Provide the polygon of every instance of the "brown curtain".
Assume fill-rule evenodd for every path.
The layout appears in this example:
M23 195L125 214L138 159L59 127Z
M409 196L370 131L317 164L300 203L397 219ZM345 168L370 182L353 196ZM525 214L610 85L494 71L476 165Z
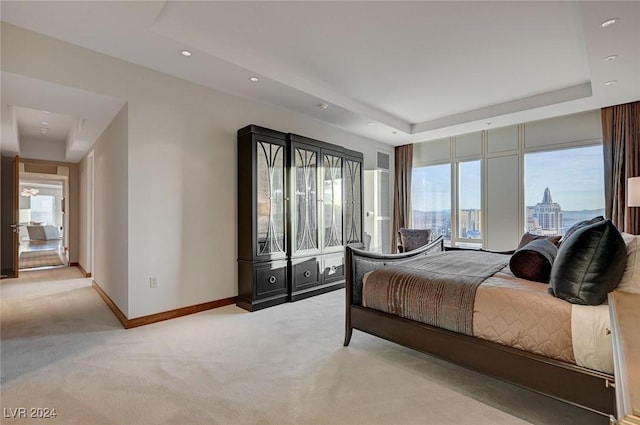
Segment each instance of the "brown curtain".
M393 232L391 252L396 252L398 244L398 230L403 227L410 227L411 223L411 181L413 154L413 144L399 146L395 148L395 168L394 191L394 213Z
M640 176L640 101L626 104L609 107L601 109L603 139L605 182L605 216L612 220L613 224L621 231L633 234L640 234L640 208L636 207L630 208L626 206L626 188L628 178Z

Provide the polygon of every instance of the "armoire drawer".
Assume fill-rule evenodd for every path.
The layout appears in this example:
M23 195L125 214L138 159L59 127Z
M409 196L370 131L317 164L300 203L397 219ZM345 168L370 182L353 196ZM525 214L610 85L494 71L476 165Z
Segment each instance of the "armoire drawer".
M275 295L282 293L286 293L287 289L287 272L286 261L279 264L275 263L271 263L264 267L256 268L255 272L256 278L256 296L261 297Z
M292 288L296 290L312 286L319 284L319 277L318 262L316 257L301 260L300 259L292 260L292 275L293 283Z
M323 282L328 283L337 281L344 280L345 276L344 261L344 256L342 253L335 255L327 255L323 256L322 262L322 266Z

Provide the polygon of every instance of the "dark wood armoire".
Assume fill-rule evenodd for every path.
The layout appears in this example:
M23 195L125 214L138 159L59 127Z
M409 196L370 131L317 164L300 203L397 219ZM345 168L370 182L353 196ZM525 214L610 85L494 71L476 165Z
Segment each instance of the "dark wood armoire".
M348 244L361 244L363 232L362 171L363 154L335 145L293 134L250 125L238 130L238 294L237 305L247 310L252 311L290 301L294 301L344 287L344 247Z

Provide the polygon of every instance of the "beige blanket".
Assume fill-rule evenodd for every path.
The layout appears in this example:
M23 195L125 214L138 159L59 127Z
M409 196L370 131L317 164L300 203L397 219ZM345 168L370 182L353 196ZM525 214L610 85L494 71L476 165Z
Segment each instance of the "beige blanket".
M473 335L473 309L476 290L483 281L504 267L510 257L504 255L474 251L453 251L435 253L406 261L399 265L392 265L378 269L369 275L363 288L363 299L368 307L390 313L395 315L468 335Z

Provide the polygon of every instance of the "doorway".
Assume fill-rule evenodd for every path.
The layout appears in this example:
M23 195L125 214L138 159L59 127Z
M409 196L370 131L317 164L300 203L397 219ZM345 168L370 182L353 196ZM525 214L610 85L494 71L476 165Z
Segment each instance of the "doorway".
M20 172L19 189L19 248L18 263L20 271L37 269L68 266L68 220L65 209L68 190L68 181L66 176L44 175L33 173Z

